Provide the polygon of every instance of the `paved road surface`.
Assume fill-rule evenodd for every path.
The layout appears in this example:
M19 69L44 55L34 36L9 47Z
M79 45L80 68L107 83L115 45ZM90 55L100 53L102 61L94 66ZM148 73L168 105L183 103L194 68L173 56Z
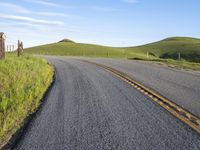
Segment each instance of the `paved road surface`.
M173 69L161 66L155 65L150 64L137 61L118 60L108 59L88 59L95 62L107 65L125 73L126 73L141 83L153 89L170 100L176 103L185 108L194 114L200 117L200 74L197 75L189 73L185 71L180 71Z
M131 150L135 149L148 150L167 150L171 149L176 150L200 150L200 136L187 126L175 118L162 108L140 93L128 84L113 76L107 72L93 65L81 62L71 59L66 59L58 57L48 57L48 60L55 65L56 71L56 80L49 96L41 111L37 115L30 125L27 131L19 143L14 149L19 150L93 150L99 149L100 150Z

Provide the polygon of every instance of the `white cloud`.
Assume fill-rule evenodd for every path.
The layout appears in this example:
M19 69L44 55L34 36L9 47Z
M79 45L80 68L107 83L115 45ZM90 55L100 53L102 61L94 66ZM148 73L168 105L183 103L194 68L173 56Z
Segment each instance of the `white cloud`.
M63 17L72 17L72 15L67 14L63 13L51 12L31 12L31 14L39 15L46 16L50 16Z
M27 13L30 11L21 6L11 3L4 2L0 2L0 6L1 10L13 11L13 10L18 12L21 13Z
M47 43L50 43L64 39L62 38L77 39L72 37L77 34L78 35L82 34L87 35L90 33L91 35L91 33L78 26L79 27L65 25L63 26L53 26L35 25L31 23L21 22L17 22L13 24L12 22L4 22L0 21L0 25L1 29L5 33L7 37L6 42L8 45L17 44L17 40L19 39L23 41L25 47L31 47L29 46L39 45ZM49 36L49 35L53 35L54 36Z
M138 3L140 1L138 0L122 0L123 2L130 3Z
M73 15L63 13L53 12L42 12L32 11L25 8L19 5L17 5L13 3L8 3L0 2L0 8L4 9L4 12L6 9L6 12L14 12L26 14L40 15L44 16L63 17L73 17Z
M48 1L49 0L24 0L24 1L38 4L47 6L56 7L62 7L62 5Z
M59 26L64 25L64 22L58 21L53 21L38 19L33 18L29 17L19 16L14 15L0 14L0 19L10 20L13 21L24 22L34 24L38 25L36 24L43 25L55 25Z

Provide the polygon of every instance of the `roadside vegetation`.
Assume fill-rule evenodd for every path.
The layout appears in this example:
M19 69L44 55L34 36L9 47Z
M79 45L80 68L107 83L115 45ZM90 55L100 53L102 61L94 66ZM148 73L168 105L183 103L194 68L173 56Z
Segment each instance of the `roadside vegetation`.
M14 133L17 131L22 124L24 119L30 114L34 112L39 105L43 95L49 86L52 81L53 70L51 66L47 64L47 61L42 59L27 55L18 57L13 54L8 54L5 60L0 60L0 146Z
M66 56L71 56L94 57L101 57L116 58L120 58L151 61L159 61L180 68L196 70L200 70L200 39L184 37L173 37L169 38L156 42L145 45L133 47L110 47L90 44L86 44L76 43L70 40L65 39L57 43L55 43L39 46L34 47L26 49L25 52L31 54L53 55ZM180 52L180 59L178 62L179 56Z
M149 62L153 62L157 64L164 65L165 65L171 68L174 68L187 70L200 71L200 63L189 62L184 60L179 61L171 59L159 59L155 58L149 59L143 58L145 59L141 58L134 58L134 60L139 60Z

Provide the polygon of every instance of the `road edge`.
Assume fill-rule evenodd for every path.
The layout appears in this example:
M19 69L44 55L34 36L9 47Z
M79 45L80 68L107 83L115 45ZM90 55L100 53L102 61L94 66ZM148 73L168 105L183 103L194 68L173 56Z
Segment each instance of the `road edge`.
M91 64L95 65L103 69L124 81L139 91L144 95L145 95L162 107L167 111L173 115L173 116L181 121L187 125L192 129L198 134L200 134L200 118L197 116L193 114L186 109L175 103L166 98L157 92L152 89L145 86L132 78L123 72L120 71L108 66L94 62L85 60L81 60L77 59L77 60Z
M36 110L24 119L24 120L21 127L10 137L10 139L6 140L8 141L4 143L0 148L0 150L12 150L18 143L26 131L31 122L35 117L37 114L42 108L46 101L48 96L52 89L56 79L56 75L55 77L56 72L55 68L50 64L49 65L53 67L53 72L52 81L47 89L43 95L42 99L40 100L40 104Z

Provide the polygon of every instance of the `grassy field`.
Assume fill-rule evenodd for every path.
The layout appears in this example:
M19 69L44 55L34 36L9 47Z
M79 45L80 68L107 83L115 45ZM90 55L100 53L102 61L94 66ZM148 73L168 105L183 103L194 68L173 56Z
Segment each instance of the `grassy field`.
M119 48L115 47L111 47L87 44L76 43L70 40L63 40L57 43L55 43L29 48L25 50L26 53L35 54L55 55L66 56L76 56L99 57L122 58L134 59L145 60L160 61L165 63L174 65L180 68L186 68L194 70L200 70L200 39L183 37L171 37L173 38L168 38L157 42L135 47L123 47ZM174 61L178 59L178 53L182 54L181 55L181 61ZM147 57L147 52L149 53L149 57Z
M44 93L52 81L53 70L51 66L47 64L47 61L41 59L26 55L21 57L17 57L12 54L8 54L5 60L0 60L0 145L22 125L23 120L37 108Z
M169 38L153 43L152 43L145 45L133 47L121 47L123 48L111 47L103 46L88 44L84 44L76 43L72 41L68 40L63 40L57 43L50 44L46 45L38 46L26 49L26 53L39 54L58 55L65 56L63 55L76 56L102 57L131 58L140 58L144 59L147 58L147 52L149 52L149 55L150 59L156 59L160 58L165 59L178 59L178 53L180 53L182 59L193 62L200 62L200 39L181 37L172 37L174 38Z
M88 44L83 44L71 42L69 42L63 41L65 42L60 42L46 45L35 47L29 48L25 50L25 52L33 54L45 54L49 55L72 56L79 56L98 57L114 57L119 58L124 57L126 56L126 52L129 52L124 49L116 48L103 46Z
M179 37L176 37L172 38L168 38L158 42L152 43L146 45L134 47L125 48L129 51L131 51L134 53L144 55L148 52L153 56L157 57L155 58L172 59L177 60L178 58L178 53L182 54L181 55L181 58L187 61L200 63L200 39L193 38Z

